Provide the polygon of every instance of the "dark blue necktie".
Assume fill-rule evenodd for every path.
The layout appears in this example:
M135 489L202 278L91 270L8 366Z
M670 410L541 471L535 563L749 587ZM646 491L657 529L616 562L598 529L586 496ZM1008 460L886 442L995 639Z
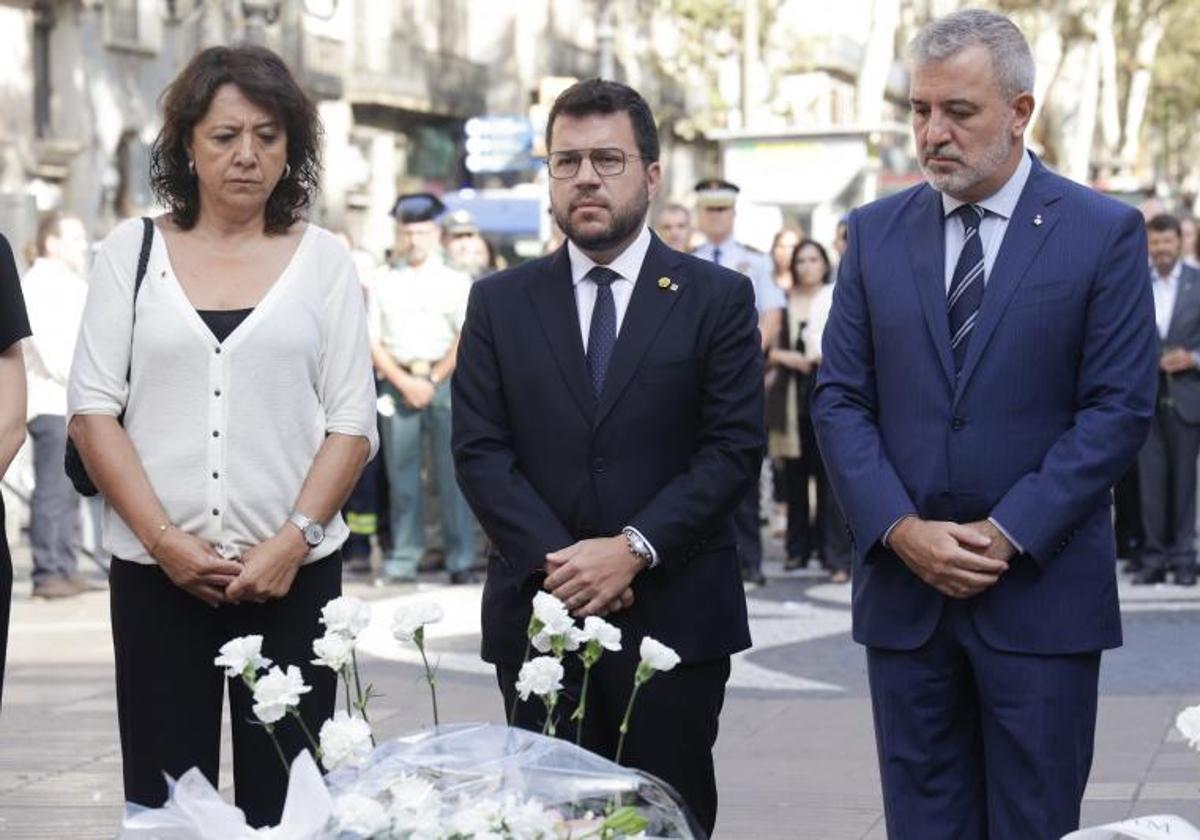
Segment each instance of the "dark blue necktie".
M598 289L590 323L587 352L587 364L593 390L597 398L600 396L616 339L616 310L611 285L613 281L620 278L619 274L603 266L595 266L587 273L587 278L594 282Z
M964 204L950 214L959 218L964 230L964 243L949 287L947 301L950 334L956 374L961 371L966 355L970 336L975 326L984 291L984 256L979 234L979 227L984 211L974 205Z

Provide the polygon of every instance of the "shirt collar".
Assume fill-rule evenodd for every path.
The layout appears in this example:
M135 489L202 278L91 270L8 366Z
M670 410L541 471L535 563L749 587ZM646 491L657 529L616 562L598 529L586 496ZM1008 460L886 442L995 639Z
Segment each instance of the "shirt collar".
M1032 162L1029 152L1024 151L1016 169L1005 184L996 192L983 200L975 202L976 206L1006 220L1010 219L1031 172ZM943 192L941 194L944 216L948 216L959 207L966 203Z
M622 279L635 283L639 274L651 241L651 237L648 226L643 224L640 234L628 245L622 253L609 263L606 267L619 274ZM568 240L568 254L571 267L573 284L577 286L597 263L589 257L572 241Z
M1150 263L1151 275L1154 280L1165 283L1168 287L1176 285L1182 272L1183 263L1182 259L1176 261L1170 273L1165 278L1159 275L1153 263Z

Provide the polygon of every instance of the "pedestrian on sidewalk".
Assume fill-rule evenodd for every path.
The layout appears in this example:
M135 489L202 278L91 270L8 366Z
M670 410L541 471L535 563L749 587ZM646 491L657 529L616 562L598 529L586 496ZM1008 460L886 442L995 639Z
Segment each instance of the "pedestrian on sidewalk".
M40 221L36 236L36 259L23 278L22 287L32 331L24 349L28 387L28 431L33 447L34 485L30 503L30 539L32 551L32 593L35 598L63 598L107 587L78 573L80 526L79 497L65 472L67 381L87 292L85 277L88 246L87 232L80 219L52 211Z
M255 827L279 822L287 781L265 730L253 723L252 696L240 679L227 680L212 663L220 646L237 635L263 635L263 654L278 664L297 664L310 688L298 710L313 732L334 712L337 675L310 663L322 605L341 593L341 547L349 532L339 511L377 443L374 393L362 293L350 255L332 234L302 219L318 184L320 124L317 112L279 57L262 46L211 47L195 57L163 94L164 123L152 151L151 185L168 212L151 224L132 220L114 229L97 254L69 386L69 431L105 501L106 548L112 551L111 593L118 708L126 800L145 807L161 807L168 794L164 773L176 778L194 766L217 785L223 697L228 681L236 803ZM298 726L279 727L275 733L289 760L308 746ZM147 270L138 291L135 270L142 259Z
M5 473L25 439L26 381L21 340L30 336L30 328L22 297L16 264L9 242L0 234L0 478ZM13 573L11 558L5 532L5 513L3 499L0 495L0 702L2 699Z

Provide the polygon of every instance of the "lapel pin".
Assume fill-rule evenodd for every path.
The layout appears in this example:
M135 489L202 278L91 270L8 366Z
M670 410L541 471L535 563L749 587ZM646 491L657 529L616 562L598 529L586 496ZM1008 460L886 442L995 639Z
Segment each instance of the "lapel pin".
M674 292L678 291L679 288L678 284L672 283L669 287L670 291Z
M1043 222L1043 218L1042 218L1041 214L1036 214L1033 220L1033 224L1036 226L1040 226Z
M663 276L658 279L657 284L660 289L667 289L672 287L672 283L669 277Z

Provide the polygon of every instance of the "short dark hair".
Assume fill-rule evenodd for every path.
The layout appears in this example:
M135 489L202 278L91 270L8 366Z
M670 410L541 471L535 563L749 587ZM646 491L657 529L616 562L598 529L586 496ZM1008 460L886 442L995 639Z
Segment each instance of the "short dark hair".
M632 124L638 152L646 165L659 160L660 146L657 126L652 112L646 100L633 88L618 82L594 78L575 83L556 98L547 119L545 140L547 151L551 150L551 135L556 118L563 114L574 117L623 112L628 114Z
M1170 231L1172 231L1182 238L1182 229L1180 221L1176 216L1166 213L1162 213L1151 218L1146 224L1148 231L1160 233Z
M801 281L795 266L796 260L803 248L812 247L817 250L825 266L825 270L822 279L822 283L828 285L831 281L831 263L827 251L821 243L813 239L803 239L794 249L789 261L789 271L792 276L794 285L798 287Z
M319 152L322 129L316 107L303 92L282 59L270 50L257 45L215 46L198 53L164 91L160 99L164 123L152 147L150 177L154 193L181 229L192 229L199 216L199 188L190 169L186 144L195 126L205 115L218 88L232 83L251 101L270 112L281 124L287 134L287 162L290 168L276 186L266 203L264 228L267 233L282 233L292 226L310 203L318 184L320 172Z

